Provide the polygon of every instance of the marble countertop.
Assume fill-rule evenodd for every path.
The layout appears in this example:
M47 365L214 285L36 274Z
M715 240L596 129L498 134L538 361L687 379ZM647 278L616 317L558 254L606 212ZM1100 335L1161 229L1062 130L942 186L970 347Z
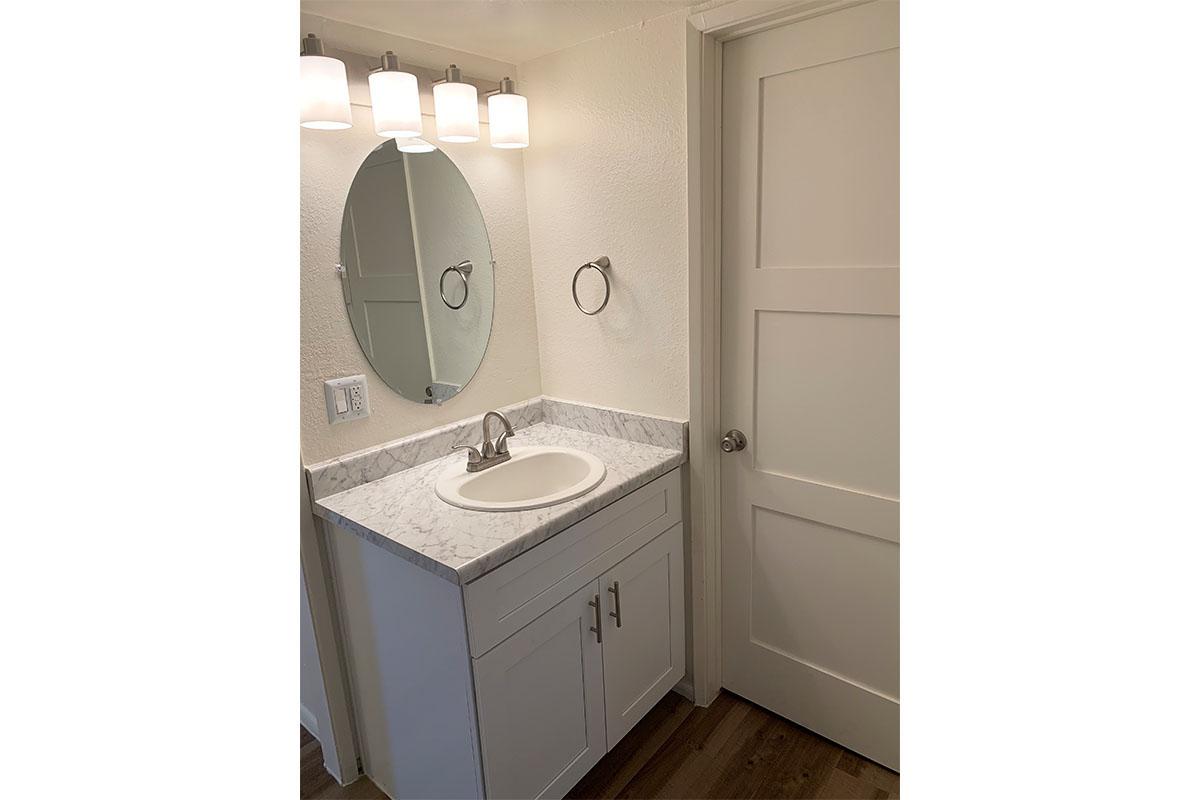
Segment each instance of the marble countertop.
M465 510L447 504L436 496L434 487L442 472L452 463L466 461L463 453L455 453L315 501L314 510L321 518L341 526L391 552L459 585L468 583L685 462L684 452L544 423L519 430L512 446L538 445L572 447L594 454L606 465L606 477L594 490L576 499L544 508L523 511L491 512Z

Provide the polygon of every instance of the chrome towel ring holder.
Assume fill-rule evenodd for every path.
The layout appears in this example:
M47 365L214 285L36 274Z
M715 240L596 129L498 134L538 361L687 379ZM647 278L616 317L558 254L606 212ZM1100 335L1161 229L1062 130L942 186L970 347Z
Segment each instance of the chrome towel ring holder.
M586 315L593 316L599 314L608 304L611 294L611 284L608 271L611 267L610 259L606 256L602 256L594 260L587 262L576 270L572 283L572 293L575 304L580 311ZM589 311L584 308L579 299L577 288L578 279L583 272L589 268L597 270L604 280L605 284L605 293L603 301L595 310Z
M462 308L465 304L469 295L468 277L474 269L471 260L464 260L459 263L448 267L443 272L439 280L439 290L444 304L449 308L455 310ZM463 283L464 295L462 301L456 305L452 304L447 297L445 287L445 279L450 272L456 273Z

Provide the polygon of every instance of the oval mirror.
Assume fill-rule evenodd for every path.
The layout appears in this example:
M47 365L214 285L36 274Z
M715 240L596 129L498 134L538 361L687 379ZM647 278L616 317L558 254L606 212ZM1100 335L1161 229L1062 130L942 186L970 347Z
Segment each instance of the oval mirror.
M492 255L482 213L464 176L443 152L401 153L393 139L375 147L359 168L346 201L341 230L341 277L346 309L359 344L376 373L394 390L414 402L441 403L458 393L478 370L488 343L493 315L494 287Z

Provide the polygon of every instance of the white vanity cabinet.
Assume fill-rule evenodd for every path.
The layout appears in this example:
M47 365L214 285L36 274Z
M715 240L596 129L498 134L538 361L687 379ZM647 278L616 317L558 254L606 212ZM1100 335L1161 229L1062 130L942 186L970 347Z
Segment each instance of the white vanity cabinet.
M660 699L683 677L682 525L676 524L588 583L473 663L485 776L490 798L562 797ZM617 626L618 599L621 619Z
M682 677L684 672L682 527L677 526L629 556L602 577L600 596L614 605L619 596L621 609L621 626L614 627L614 618L607 616L603 645L606 731L610 750Z
M684 676L684 575L679 469L672 470L461 588L343 530L331 528L332 551L364 771L392 797L486 796L492 798L561 798ZM366 581L383 559L394 575ZM406 593L398 581L434 588L434 592ZM448 631L446 622L456 611L466 623ZM443 585L437 588L411 575L414 570ZM424 615L437 622L435 628L422 625ZM369 558L376 568L362 569L363 558Z
M594 622L593 598L599 584L594 580L474 662L474 674L484 768L488 796L508 798L561 797L606 753L605 698L602 646L590 629Z

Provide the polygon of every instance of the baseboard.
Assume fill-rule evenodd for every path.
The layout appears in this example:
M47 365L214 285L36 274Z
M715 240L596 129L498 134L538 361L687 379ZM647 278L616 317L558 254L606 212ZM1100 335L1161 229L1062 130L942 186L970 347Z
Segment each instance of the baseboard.
M315 716L310 710L301 703L300 708L300 723L318 742L321 746L324 766L327 772L332 775L339 785L344 786L348 785L341 777L332 748L326 748ZM358 779L358 775L353 775L351 782Z
M320 742L322 738L316 720L315 715L301 703L300 706L300 724L316 739Z
M695 703L695 695L693 683L686 678L681 680L674 686L672 690L684 697L690 702Z

